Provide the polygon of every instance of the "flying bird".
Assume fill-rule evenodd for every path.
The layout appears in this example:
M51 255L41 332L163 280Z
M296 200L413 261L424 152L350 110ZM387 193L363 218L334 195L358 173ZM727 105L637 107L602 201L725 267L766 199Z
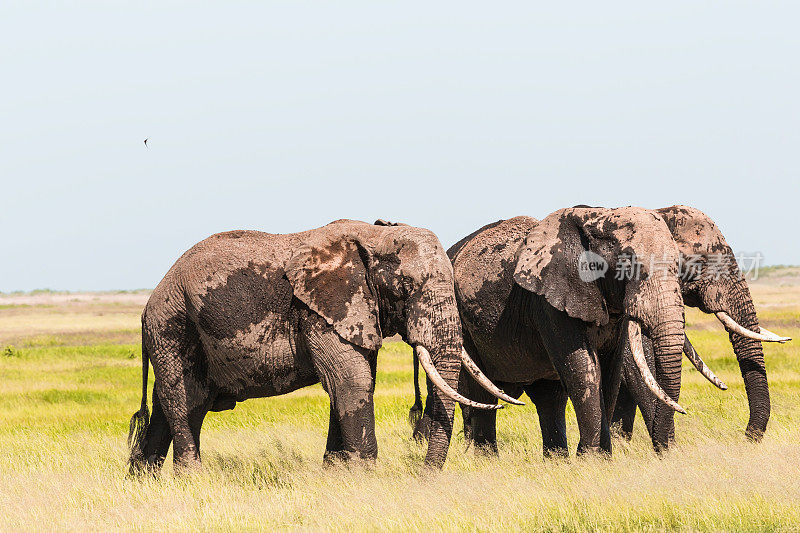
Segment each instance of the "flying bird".
M146 138L144 141L144 145L149 148L149 145L148 147L147 142L149 138Z

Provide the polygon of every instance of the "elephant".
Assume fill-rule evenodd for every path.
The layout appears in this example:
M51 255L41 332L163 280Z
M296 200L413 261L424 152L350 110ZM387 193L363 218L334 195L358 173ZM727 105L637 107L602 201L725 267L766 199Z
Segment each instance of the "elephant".
M654 210L663 218L671 232L681 255L682 272L679 278L683 298L686 305L697 308L706 313L714 313L726 328L745 384L750 413L745 435L750 441L759 442L765 433L770 414L770 397L762 346L762 342L785 342L792 339L779 336L760 327L748 285L738 265L733 251L712 219L698 209L681 205ZM631 439L637 404L640 408L647 428L651 430L654 399L644 387L628 362L624 370L624 378L611 422L625 439ZM727 387L712 374L704 372L702 364L696 367L723 391ZM687 337L685 345L687 356L696 353Z
M474 403L456 392L461 365L466 356L454 291L453 267L435 234L422 228L337 220L321 228L290 234L271 234L255 231L233 231L216 234L196 244L179 258L153 292L142 314L142 404L131 419L129 473L160 471L171 442L174 446L174 465L177 472L200 466L200 430L207 412L228 410L246 399L279 395L320 382L331 399L325 461L357 459L371 464L377 456L373 399L378 351L384 337L398 334L412 346L434 388L430 438L424 465L440 469L446 458L451 436L455 401L474 408L495 410L503 405ZM148 361L152 363L155 378L152 417L147 406ZM502 397L502 390L487 385Z
M675 411L685 412L679 404L681 354L684 341L683 303L677 279L679 252L661 216L638 207L612 209L579 207L558 210L540 221L525 215L489 224L466 237L447 250L454 267L457 301L464 331L464 348L484 373L513 398L525 392L535 404L539 416L545 456L567 455L565 410L568 397L575 408L580 434L578 453L612 451L608 417L615 402L621 376L623 344L631 350L643 380L661 402L655 407L653 445L658 451L667 448ZM462 407L466 437L485 453L497 454L495 413ZM467 373L462 373L458 391L493 404L496 400L479 391ZM654 340L656 378L647 366L642 346L642 329ZM420 425L424 430L431 407L428 401Z

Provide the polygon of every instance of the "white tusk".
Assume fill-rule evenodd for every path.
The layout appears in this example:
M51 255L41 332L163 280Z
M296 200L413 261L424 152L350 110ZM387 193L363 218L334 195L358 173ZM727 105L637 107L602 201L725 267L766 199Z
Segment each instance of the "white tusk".
M466 351L462 348L461 356L462 364L474 379L486 390L495 396L509 403L517 405L524 405L524 402L518 400L506 394L500 389L482 372L474 361L470 357Z
M792 339L788 337L781 337L761 328L761 333L757 333L745 328L739 324L725 312L715 312L716 316L728 330L741 336L752 339L764 342L775 342L784 343Z
M436 369L429 353L423 346L417 344L415 351L421 365L431 381L445 396L464 405L480 409L495 410L503 408L503 405L495 405L479 403L471 400L461 395L450 386L439 373Z
M718 378L703 361L692 345L687 336L685 336L684 346L683 349L686 356L699 372L709 381L722 390L727 390L727 385Z
M637 367L645 383L657 398L679 413L686 414L686 412L679 404L669 397L666 393L660 386L650 371L643 351L640 326L634 320L629 320L627 330L631 351Z
M784 342L792 340L791 338L787 337L781 337L778 335L770 331L763 327L759 326L760 332L765 335L771 336L782 339L786 339L784 340L777 340L776 342L784 343Z

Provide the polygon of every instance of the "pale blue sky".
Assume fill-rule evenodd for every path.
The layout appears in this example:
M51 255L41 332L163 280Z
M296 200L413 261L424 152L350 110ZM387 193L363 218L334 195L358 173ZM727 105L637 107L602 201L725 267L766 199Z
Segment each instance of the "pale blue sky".
M487 222L520 214L542 217L556 209L576 204L664 206L682 202L704 210L716 220L737 251L762 251L768 264L800 263L797 228L800 163L800 40L798 3L761 2L411 2L15 2L0 3L0 251L0 291L44 288L76 290L154 287L182 251L213 232L239 228L289 232L316 227L336 218L400 220L435 230L446 247Z

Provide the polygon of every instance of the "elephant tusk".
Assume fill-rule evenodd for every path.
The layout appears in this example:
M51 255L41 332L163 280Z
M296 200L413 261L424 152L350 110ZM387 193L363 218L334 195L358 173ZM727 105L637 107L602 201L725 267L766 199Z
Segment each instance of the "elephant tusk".
M722 390L727 390L727 385L718 378L704 362L695 349L686 335L685 338L683 350L687 358L704 377L713 384Z
M764 342L775 342L784 343L792 339L788 337L781 337L760 327L761 333L757 333L745 328L739 324L725 312L716 312L715 315L725 327L727 329L732 332L744 337Z
M423 346L417 344L415 351L422 367L431 381L444 395L461 404L480 409L495 410L503 408L503 405L496 405L484 404L473 401L461 395L450 386L439 373L436 369L429 353Z
M666 393L660 386L651 372L647 363L642 346L641 331L639 324L629 319L627 329L628 337L633 358L640 373L645 383L657 398L679 413L686 414L685 409L672 399Z
M461 356L461 360L464 367L477 382L486 390L495 396L509 403L517 405L523 405L525 403L506 394L493 383L479 368L475 362L471 359L466 350L462 348Z
M784 340L779 340L775 342L781 342L781 343L792 340L791 338L787 337L781 337L778 335L772 332L761 326L759 326L760 332L761 333L765 335L772 336L777 338L786 339Z

